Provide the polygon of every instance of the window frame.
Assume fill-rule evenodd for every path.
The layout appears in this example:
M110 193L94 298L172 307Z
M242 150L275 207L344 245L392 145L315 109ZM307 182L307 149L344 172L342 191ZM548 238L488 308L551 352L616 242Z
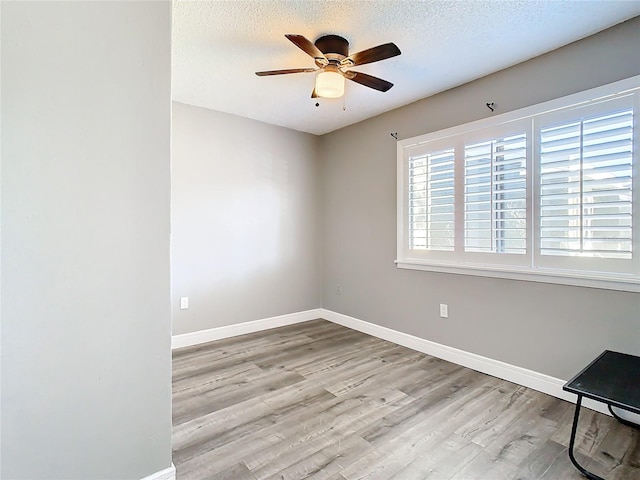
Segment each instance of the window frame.
M635 292L640 292L640 75L606 85L521 109L411 138L397 141L397 268L490 277L599 288ZM624 262L632 266L624 273L617 273L586 270L589 259L564 257L553 266L548 262L540 262L539 205L539 179L540 173L538 128L541 120L550 116L569 115L573 110L589 108L603 102L626 96L630 97L634 111L633 164L632 176L633 206L632 216L633 234L633 258ZM522 122L529 127L527 131L526 198L527 254L474 253L457 250L453 252L416 251L409 249L409 221L407 200L408 176L407 159L427 152L453 147L464 150L465 144L469 144L473 138L482 138L483 131L502 131ZM455 244L464 244L464 203L455 202ZM456 153L456 168L455 172L456 198L460 195L464 196L464 164L459 163L459 153ZM514 255L525 259L521 265L506 257ZM579 269L570 268L576 263L581 264ZM568 268L558 268L563 262Z

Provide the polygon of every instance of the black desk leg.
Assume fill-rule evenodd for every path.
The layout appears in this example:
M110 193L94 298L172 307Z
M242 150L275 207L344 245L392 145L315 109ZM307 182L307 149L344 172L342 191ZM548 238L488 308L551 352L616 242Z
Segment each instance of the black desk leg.
M574 455L575 437L576 437L578 422L581 406L582 399L582 395L578 394L571 435L569 449L569 456L571 461L576 468L580 471L582 475L591 480L604 480L603 478L588 471L579 464L576 459Z

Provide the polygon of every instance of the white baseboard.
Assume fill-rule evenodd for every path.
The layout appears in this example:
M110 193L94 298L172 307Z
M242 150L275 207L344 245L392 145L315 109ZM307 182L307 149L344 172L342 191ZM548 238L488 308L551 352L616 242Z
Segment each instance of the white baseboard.
M322 308L309 310L232 325L172 336L172 349L185 347L236 336L321 318L344 326L453 363L527 387L552 396L575 403L576 395L564 391L562 387L567 381L527 369L434 342ZM604 404L584 398L583 406L605 414L610 415Z
M176 480L176 469L174 464L172 463L170 467L154 473L141 479L142 480Z
M564 400L574 403L576 402L576 395L566 392L562 388L566 381L537 372L489 358L430 341L419 337L397 331L329 310L322 309L321 318L344 326L403 346L477 371L521 385ZM604 404L587 399L583 399L583 406L605 414L610 415Z
M322 318L323 309L314 309L305 311L278 316L237 324L219 327L183 334L176 335L172 336L172 349L180 348L213 341L256 332L307 321Z

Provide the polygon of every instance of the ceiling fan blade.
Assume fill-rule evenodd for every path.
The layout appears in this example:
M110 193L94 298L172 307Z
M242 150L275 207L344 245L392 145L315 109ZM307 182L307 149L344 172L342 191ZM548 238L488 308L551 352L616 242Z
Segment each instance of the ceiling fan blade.
M340 62L343 65L351 64L355 66L375 62L396 56L401 54L401 52L397 46L393 43L388 43L359 52L355 53L347 57Z
M302 73L313 72L317 70L316 68L299 68L297 69L289 69L277 70L267 71L255 72L257 76L264 76L277 75L297 73Z
M350 72L345 72L344 76L349 79L355 82L368 87L379 91L384 92L388 91L393 85L393 84L385 80L364 73L358 72L348 71Z
M322 51L321 51L309 40L305 37L301 35L293 34L286 34L285 37L314 59L321 60L328 63L328 61Z

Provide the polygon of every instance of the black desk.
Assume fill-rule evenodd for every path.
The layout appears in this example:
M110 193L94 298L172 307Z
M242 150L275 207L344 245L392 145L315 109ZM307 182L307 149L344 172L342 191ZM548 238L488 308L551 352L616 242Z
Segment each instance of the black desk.
M569 457L576 468L586 477L592 480L603 480L602 478L588 471L577 462L574 455L574 447L580 410L583 396L606 404L613 417L625 424L637 428L639 426L621 418L613 411L612 407L616 407L633 413L640 414L640 357L607 350L563 386L563 390L577 394L577 400L569 448Z

